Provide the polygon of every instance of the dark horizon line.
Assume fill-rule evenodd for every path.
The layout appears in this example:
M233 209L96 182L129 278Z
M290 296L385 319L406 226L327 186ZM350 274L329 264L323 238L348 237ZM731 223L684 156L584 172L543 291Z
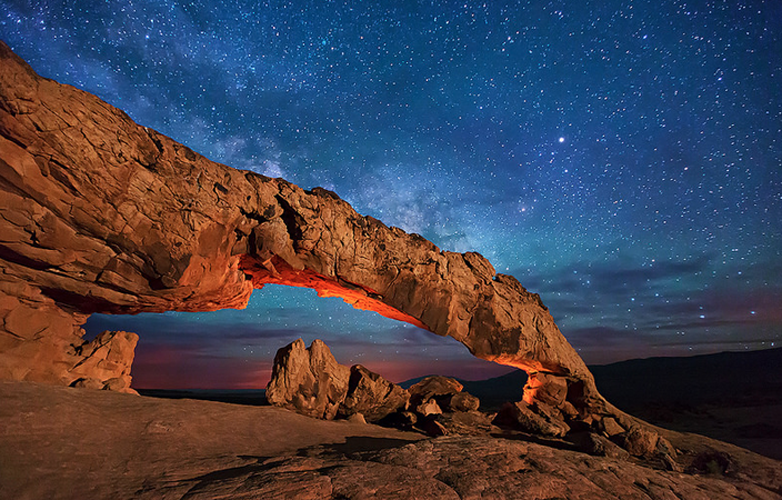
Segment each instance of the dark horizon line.
M727 350L704 354L698 354L678 356L652 356L644 358L635 358L604 364L591 364L587 365L590 370L594 367L604 368L627 363L656 360L685 359L691 359L720 356L727 354L749 354L768 351L782 350L782 346L748 350ZM167 389L150 387L139 387L131 386L134 390L141 391L182 392L207 393L222 393L247 394L265 392L265 388L251 389L209 388L196 387ZM462 382L483 382L505 377L509 375L524 370L516 369L506 374L485 379L473 380L469 380L456 377L450 377ZM419 380L438 374L429 374L411 378L406 380L396 384L405 386L404 385L410 382Z

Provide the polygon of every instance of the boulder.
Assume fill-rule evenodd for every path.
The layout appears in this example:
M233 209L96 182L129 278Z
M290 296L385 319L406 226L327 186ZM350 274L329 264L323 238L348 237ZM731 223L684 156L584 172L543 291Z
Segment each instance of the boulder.
M274 405L284 407L315 418L332 419L336 416L339 408L347 393L351 369L338 363L325 343L317 339L312 342L310 348L306 348L303 339L299 339L278 350L274 362L271 379L266 390L267 401Z
M354 413L347 418L347 421L354 423L366 424L367 422L363 415L360 413Z
M521 431L532 434L554 437L562 437L571 429L563 420L559 420L538 412L532 407L523 402L517 402L515 403L506 403L497 414L492 423L499 427Z
M462 391L463 385L455 379L441 376L429 376L410 387L410 408L422 415L438 414L444 412L462 412L478 410L480 406L480 401L477 397Z
M359 413L366 422L376 422L393 413L406 409L409 395L406 390L360 365L355 365L349 368L338 363L325 343L316 338L308 349L301 338L278 350L274 362L271 379L266 390L266 397L270 404L290 409L305 415L320 419L348 418Z
M625 429L612 417L606 417L601 419L600 419L597 425L598 428L605 436L610 437L624 433Z
M564 401L558 408L559 410L566 419L573 421L580 421L581 419L580 415L578 411L570 401Z
M699 453L693 458L692 462L687 471L692 474L704 474L730 476L735 476L738 468L734 457L726 451L720 451L712 449L707 449Z
M68 352L67 365L55 364L62 371L59 375L69 381L71 387L81 388L110 390L118 392L137 394L135 390L131 389L131 367L138 337L135 333L120 331L104 331L93 340L89 342L83 341L77 345L71 347Z
M404 430L411 430L418 421L419 419L417 414L411 411L400 411L387 415L385 418L378 422L378 424L388 427L393 427Z
M418 382L409 388L411 405L417 405L433 398L438 398L441 400L450 399L451 396L462 391L463 385L455 379L441 376L429 376Z
M427 400L416 405L413 409L416 413L422 416L426 416L433 415L442 414L442 410L435 399L427 399Z
M613 437L620 445L632 455L637 457L650 458L654 455L657 450L657 445L660 438L659 434L649 429L643 428L639 426L635 426L623 433Z
M361 413L368 422L378 422L390 414L406 408L409 397L408 391L386 380L382 377L360 365L355 365L350 368L350 376L347 393L339 407L338 416L345 418L353 414Z
M559 406L566 401L568 390L567 380L565 378L548 373L536 372L529 375L525 388L525 398L530 404L534 401L539 401L554 406Z
M575 445L577 449L591 455L624 460L629 457L629 453L625 450L605 437L593 432L579 432L568 435L567 439Z
M135 350L139 337L136 333L121 331L103 331L93 341L80 345L74 349L76 355L83 359L68 372L73 376L78 376L82 378L99 380L102 384L102 389L130 393L136 393L131 387L131 367L135 354Z
M430 436L435 437L443 436L449 434L449 430L441 423L437 420L437 415L432 415L419 420L415 426Z
M477 397L465 392L460 392L451 396L447 403L447 408L453 412L462 412L477 411L480 406L480 401Z

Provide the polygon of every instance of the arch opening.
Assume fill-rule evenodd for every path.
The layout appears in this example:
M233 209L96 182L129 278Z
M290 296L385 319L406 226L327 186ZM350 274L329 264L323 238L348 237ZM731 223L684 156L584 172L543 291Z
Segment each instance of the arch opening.
M309 345L316 338L322 339L330 347L338 362L345 365L360 364L396 383L428 375L436 374L467 380L481 380L509 373L512 368L476 358L460 343L448 338L442 338L409 323L384 317L369 310L358 310L343 301L343 297L302 286L268 283L254 291L245 309L222 309L210 312L185 312L143 313L136 315L93 314L83 326L88 341L104 330L124 330L136 332L140 336L131 373L134 389L166 389L254 390L265 388L271 374L272 363L277 349L300 337Z

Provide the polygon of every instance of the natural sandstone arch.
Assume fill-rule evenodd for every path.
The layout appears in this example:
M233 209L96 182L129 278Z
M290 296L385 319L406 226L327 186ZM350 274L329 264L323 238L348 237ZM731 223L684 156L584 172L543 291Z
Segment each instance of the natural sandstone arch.
M83 343L81 326L89 314L211 310L244 307L253 288L273 283L314 288L322 295L339 296L359 308L368 309L459 340L477 357L526 370L531 375L524 398L531 403L541 387L547 387L586 413L609 411L583 361L562 335L538 295L527 292L514 277L497 274L489 262L478 254L441 251L431 242L357 213L334 193L318 188L308 192L281 179L272 179L212 162L157 132L135 124L127 115L89 94L40 77L0 41L0 212L0 377L70 384L81 377L128 378L109 359L85 362L85 352L96 351ZM105 357L111 358L114 339L106 339ZM90 371L98 364L103 372Z

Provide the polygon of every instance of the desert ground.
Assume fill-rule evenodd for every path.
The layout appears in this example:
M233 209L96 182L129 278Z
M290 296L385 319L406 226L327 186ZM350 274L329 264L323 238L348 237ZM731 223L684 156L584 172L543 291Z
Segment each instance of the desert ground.
M453 434L433 439L416 432L405 432L362 423L316 420L279 408L186 399L166 399L4 380L0 385L0 497L18 499L123 499L306 498L321 499L494 498L641 499L660 498L713 499L717 498L782 499L782 462L697 435L661 431L680 451L681 471L664 470L658 464L588 455L562 440L545 440L520 433L497 432L468 435Z

